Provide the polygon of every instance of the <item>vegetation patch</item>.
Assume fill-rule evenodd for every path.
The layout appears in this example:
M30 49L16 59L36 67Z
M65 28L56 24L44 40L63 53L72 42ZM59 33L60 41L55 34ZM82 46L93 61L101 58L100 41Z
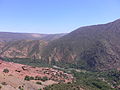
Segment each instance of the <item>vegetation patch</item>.
M9 73L9 68L8 70L7 68L2 71L5 73Z
M40 82L36 82L36 84L41 85L43 84Z
M36 76L37 77L27 76L29 75L25 76L24 80L28 81L33 80L40 80L44 82L48 80L48 76L47 78L46 76L41 78L42 77Z
M100 78L103 74L105 72L99 73L101 72L88 72L90 71L82 72L77 72L74 70L71 71L74 76L76 79L73 83L65 83L67 84L64 83L51 85L44 88L46 90L79 90L83 89L88 90L118 90L115 88L111 87L111 85L106 81L101 80ZM106 75L108 74L104 75L102 78L108 77Z

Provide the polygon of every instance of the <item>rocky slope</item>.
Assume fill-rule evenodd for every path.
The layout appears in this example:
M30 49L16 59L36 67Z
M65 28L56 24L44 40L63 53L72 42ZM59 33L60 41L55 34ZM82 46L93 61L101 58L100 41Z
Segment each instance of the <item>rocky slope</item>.
M70 74L65 73L62 71L50 68L40 67L41 68L28 66L26 65L18 64L10 62L7 62L0 60L0 90L24 90L22 89L27 90L37 90L41 88L41 89L49 85L60 83L63 83L72 82L73 78L74 77ZM41 79L45 77L46 77L48 78L46 79ZM40 84L38 83L36 82L40 82ZM27 78L24 77L28 76L27 77Z
M42 52L44 47L46 46L48 42L39 40L20 40L16 41L6 42L7 43L3 46L5 47L1 47L1 57L14 58L30 58L37 59L41 59L40 54L41 56L41 52Z
M91 69L94 70L96 69L103 70L116 68L120 66L120 28L120 19L116 20L116 21L105 24L89 26L79 28L76 30L68 34L57 40L50 42L47 47L43 54L43 59L51 63L51 61L58 62L69 63L74 64L78 67L77 68Z

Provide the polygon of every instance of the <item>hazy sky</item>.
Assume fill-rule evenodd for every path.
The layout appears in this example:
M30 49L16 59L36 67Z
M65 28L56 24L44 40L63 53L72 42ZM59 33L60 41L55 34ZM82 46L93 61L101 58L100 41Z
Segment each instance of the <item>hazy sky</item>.
M0 0L0 31L15 32L20 32L39 33L65 33L70 32L79 27L89 25L95 24L106 23L114 20L120 18L120 0Z

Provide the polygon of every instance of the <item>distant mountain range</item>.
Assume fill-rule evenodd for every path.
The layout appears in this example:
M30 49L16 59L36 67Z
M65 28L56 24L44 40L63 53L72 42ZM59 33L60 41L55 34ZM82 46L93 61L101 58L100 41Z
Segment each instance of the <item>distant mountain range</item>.
M41 34L30 34L10 33L0 33L0 41L1 39L0 45L1 53L1 57L16 58L30 58L34 57L41 60L44 60L50 64L55 63L62 63L71 64L78 68L93 70L106 70L116 68L120 68L120 23L120 19L116 20L116 21L105 24L95 25L91 26L81 27L70 33L66 34L55 34L51 35Z
M65 35L66 34L45 34L31 33L19 33L5 32L0 32L0 41L10 41L23 40L43 40L50 41L56 39Z
M42 51L43 47L44 47L48 44L47 43L51 41L59 38L65 35L66 34L43 34L27 33L18 33L4 32L0 32L0 52L1 56L0 54L1 57L16 58L31 58L33 57L40 58L40 55Z

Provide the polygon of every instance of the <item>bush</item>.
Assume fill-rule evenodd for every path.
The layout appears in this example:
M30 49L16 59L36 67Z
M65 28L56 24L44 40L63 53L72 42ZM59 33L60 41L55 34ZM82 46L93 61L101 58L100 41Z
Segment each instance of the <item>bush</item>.
M42 83L40 82L36 82L36 84L42 85Z
M18 88L21 90L24 90L23 87L19 86Z
M34 80L34 77L30 76L25 76L24 80L31 81L29 80Z
M2 87L3 86L0 86L0 90Z
M29 76L30 80L34 80L34 77L31 76L30 78Z
M46 76L42 78L38 76L37 77L36 75L35 80L47 81L48 79Z
M37 76L36 75L35 80L41 80L41 77Z
M29 76L25 76L24 80L30 81L30 77Z
M3 71L4 73L8 73L10 71L8 69L4 69Z
M7 83L5 82L0 83L3 85L7 85Z
M41 88L37 90L43 90Z
M42 78L41 77L41 81L43 81L43 82L48 80L48 78L46 76Z

